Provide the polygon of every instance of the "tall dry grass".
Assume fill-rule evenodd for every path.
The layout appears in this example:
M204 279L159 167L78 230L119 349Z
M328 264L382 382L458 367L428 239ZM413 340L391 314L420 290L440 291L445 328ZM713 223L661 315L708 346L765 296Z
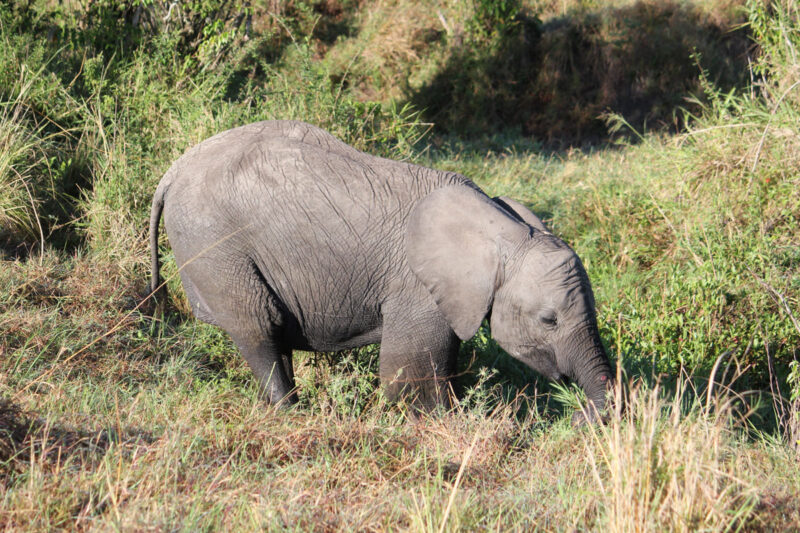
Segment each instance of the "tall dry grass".
M20 105L5 105L0 112L0 241L16 241L26 239L39 241L40 245L44 246L44 232L42 228L38 210L40 202L34 195L31 168L34 164L39 146L36 134L28 130L24 123L25 110Z
M741 412L741 398L726 392L699 397L694 383L682 375L672 390L663 388L659 383L649 388L639 383L630 385L625 395L617 388L615 408L606 425L589 427L586 452L605 512L604 527L613 532L678 531L737 531L752 521L759 496L759 486L750 473L742 471L740 458L748 417Z

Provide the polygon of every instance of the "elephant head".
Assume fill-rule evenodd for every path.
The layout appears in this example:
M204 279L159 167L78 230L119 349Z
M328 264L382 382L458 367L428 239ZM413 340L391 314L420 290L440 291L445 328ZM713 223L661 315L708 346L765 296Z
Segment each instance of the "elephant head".
M420 201L411 214L406 237L407 256L410 268L433 296L437 306L460 339L467 340L474 335L485 317L489 314L492 337L512 356L549 378L569 377L583 387L591 404L588 410L590 420L604 410L607 391L612 382L611 367L599 336L593 294L588 277L579 258L567 244L550 233L536 216L519 203L506 198L493 200L478 190L463 186L452 186L436 190Z

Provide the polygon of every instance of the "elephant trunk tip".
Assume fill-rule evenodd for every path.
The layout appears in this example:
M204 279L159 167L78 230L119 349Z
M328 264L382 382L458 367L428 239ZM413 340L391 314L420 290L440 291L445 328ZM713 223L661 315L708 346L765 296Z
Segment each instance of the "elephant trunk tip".
M586 404L579 410L574 413L572 420L573 426L580 426L587 423L606 422L613 408L615 385L616 381L610 373L602 373L597 376L592 386L585 388L587 399Z

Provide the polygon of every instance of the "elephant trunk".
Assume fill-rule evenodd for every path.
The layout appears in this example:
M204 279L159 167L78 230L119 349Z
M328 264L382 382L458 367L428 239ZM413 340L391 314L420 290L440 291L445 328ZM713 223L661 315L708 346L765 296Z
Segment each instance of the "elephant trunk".
M584 413L575 413L580 421L587 420L592 423L603 413L606 406L606 395L613 385L613 374L609 360L602 345L596 325L589 324L576 334L568 345L570 353L568 357L568 375L584 389L587 399Z

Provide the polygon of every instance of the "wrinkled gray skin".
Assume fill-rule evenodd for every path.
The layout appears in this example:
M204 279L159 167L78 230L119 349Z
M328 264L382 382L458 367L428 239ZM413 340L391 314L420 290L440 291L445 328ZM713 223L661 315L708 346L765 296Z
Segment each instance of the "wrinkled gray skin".
M161 211L184 287L196 317L227 330L249 364L267 402L296 402L291 350L337 351L380 342L380 378L390 399L410 394L423 409L449 403L449 377L455 373L459 342L471 338L488 315L493 337L508 353L553 380L566 376L577 381L600 412L613 375L599 337L591 286L578 256L561 240L551 234L534 214L511 198L490 198L464 176L379 158L355 150L315 126L293 121L268 121L229 130L200 143L177 160L162 179L154 195L151 220L152 290L159 285L157 239Z

